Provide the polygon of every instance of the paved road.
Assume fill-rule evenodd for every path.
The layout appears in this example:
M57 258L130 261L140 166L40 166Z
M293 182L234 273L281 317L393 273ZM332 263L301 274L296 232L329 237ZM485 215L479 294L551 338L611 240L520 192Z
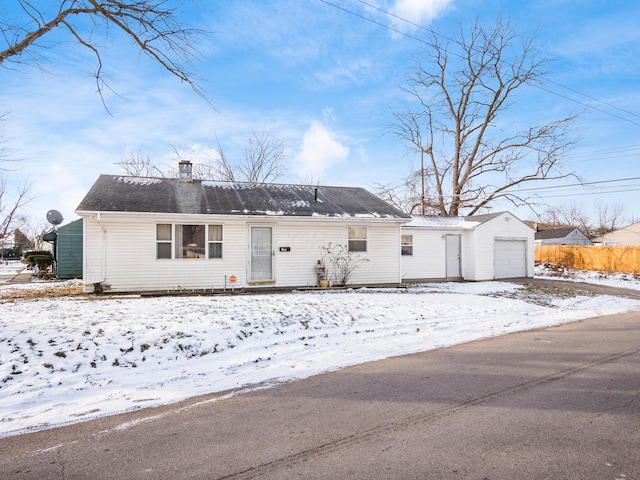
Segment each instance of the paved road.
M627 480L640 479L640 312L635 312L474 342L450 348L374 362L271 388L226 398L218 394L156 409L148 409L47 431L0 439L0 478L23 479L170 479L191 478L214 479L291 479L594 479Z

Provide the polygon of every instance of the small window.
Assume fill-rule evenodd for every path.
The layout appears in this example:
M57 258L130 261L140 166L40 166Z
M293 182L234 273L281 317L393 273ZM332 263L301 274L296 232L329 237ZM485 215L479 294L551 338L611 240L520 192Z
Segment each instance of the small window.
M175 258L205 258L205 225L176 225L175 232L176 232L175 245Z
M171 259L172 233L172 224L157 224L156 232L157 250L157 259Z
M413 236L411 235L401 235L401 254L404 256L412 256L413 254Z
M208 246L209 250L208 254L208 258L212 259L215 258L222 258L222 250L223 230L222 225L208 225Z
M367 252L367 226L359 226L357 227L348 227L348 250L351 252Z

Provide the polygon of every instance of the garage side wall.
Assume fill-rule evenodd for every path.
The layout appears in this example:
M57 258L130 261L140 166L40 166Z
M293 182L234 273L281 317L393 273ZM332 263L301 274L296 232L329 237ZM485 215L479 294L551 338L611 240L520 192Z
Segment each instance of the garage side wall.
M507 241L517 241L524 242L525 268L525 276L533 278L534 270L534 231L522 221L510 214L505 213L499 216L479 225L475 229L474 249L475 261L475 271L472 276L464 279L479 281L496 279L495 268L495 256L501 252L496 252L496 240Z
M439 230L416 227L402 227L402 235L411 235L413 244L413 255L402 255L402 276L404 282L412 282L445 279L446 275L446 245L443 232Z

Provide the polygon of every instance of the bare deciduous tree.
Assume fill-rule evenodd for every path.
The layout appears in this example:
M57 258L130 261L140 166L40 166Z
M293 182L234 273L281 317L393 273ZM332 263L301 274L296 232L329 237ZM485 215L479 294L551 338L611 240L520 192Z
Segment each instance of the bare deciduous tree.
M611 206L604 204L599 204L596 209L597 219L597 223L593 229L593 236L601 236L623 227L628 221L624 213L626 207L622 204L618 204Z
M155 165L148 154L143 154L141 151L136 154L130 154L124 155L121 161L114 163L124 169L127 175L141 177L164 177L162 170Z
M571 204L560 207L548 206L545 210L539 217L538 225L543 225L542 229L552 229L569 227L578 229L588 237L592 237L592 230L591 223L588 216L585 212L583 207L576 204Z
M197 55L195 39L203 31L184 27L180 19L180 2L172 2L165 0L139 0L133 1L99 0L62 0L47 2L37 2L18 0L14 11L16 16L12 17L7 13L0 16L0 65L27 65L42 69L46 51L62 41L52 35L54 31L66 31L72 40L89 50L95 58L96 64L94 76L100 96L108 86L107 77L103 67L103 47L99 34L108 40L118 33L128 38L139 50L177 78L191 86L199 95L203 94L197 83L197 77L190 69L192 62Z
M217 136L216 137L216 147L214 147L217 153L218 158L216 160L216 167L213 173L213 178L223 181L236 181L236 177L238 174L237 170L229 160Z
M375 185L375 192L377 196L404 212L411 214L417 213L422 214L438 214L439 210L438 205L432 200L432 196L429 193L429 187L427 183L424 197L422 194L422 174L421 170L413 170L404 180L403 184L399 186L379 184ZM429 177L425 173L425 180Z
M9 158L5 149L2 134L2 130L5 120L5 116L0 114L0 241L5 242L13 232L17 222L19 213L22 208L29 200L28 196L30 188L29 183L24 183L16 188L15 192L11 193L9 190L7 177L9 170L6 166L14 161Z
M19 213L22 208L29 200L28 195L30 188L29 184L23 184L11 195L8 189L6 174L0 172L0 241L5 241L12 235L18 219L19 219Z
M211 152L194 152L188 148L172 146L174 156L179 160L191 160L193 167L192 173L194 179L241 182L270 183L284 175L285 147L284 141L277 138L269 131L264 130L259 134L254 131L247 141L247 145L241 148L242 158L235 163L230 160L217 136L215 146L211 148ZM135 176L177 176L177 169L173 166L169 167L166 173L151 160L148 155L138 154L136 155L126 155L117 165L124 169L127 174Z
M406 106L392 111L395 119L390 130L408 144L412 150L425 156L431 174L427 179L432 197L431 202L436 205L439 213L447 215L474 214L499 199L507 199L518 205L526 204L529 199L518 194L514 188L525 183L566 177L559 167L562 156L572 145L567 129L574 115L539 125L519 127L503 117L507 111L513 112L514 96L524 87L541 84L546 61L539 58L533 39L525 39L516 34L509 22L498 19L490 29L476 22L468 34L462 31L454 39L445 39L434 32L428 39L423 59L417 59L415 69L408 79L404 90L413 101Z
M243 181L258 183L266 183L273 182L284 175L284 167L283 163L285 154L285 145L283 141L273 136L271 131L264 130L259 133L253 130L252 136L247 139L247 145L242 149L243 159L237 164L237 168L242 177Z

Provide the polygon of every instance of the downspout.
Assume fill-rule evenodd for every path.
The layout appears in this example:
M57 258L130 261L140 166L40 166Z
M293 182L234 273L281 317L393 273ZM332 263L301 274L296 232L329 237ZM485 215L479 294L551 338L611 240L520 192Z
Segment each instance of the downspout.
M102 252L101 267L101 280L97 283L103 283L106 279L106 248L107 232L105 226L101 222L101 216L100 212L97 212L96 219L103 233L101 247Z
M402 247L402 229L403 223L398 223L398 241L397 243L400 247L397 253L399 261L398 260L399 274L398 285L402 287L403 281L403 270Z

